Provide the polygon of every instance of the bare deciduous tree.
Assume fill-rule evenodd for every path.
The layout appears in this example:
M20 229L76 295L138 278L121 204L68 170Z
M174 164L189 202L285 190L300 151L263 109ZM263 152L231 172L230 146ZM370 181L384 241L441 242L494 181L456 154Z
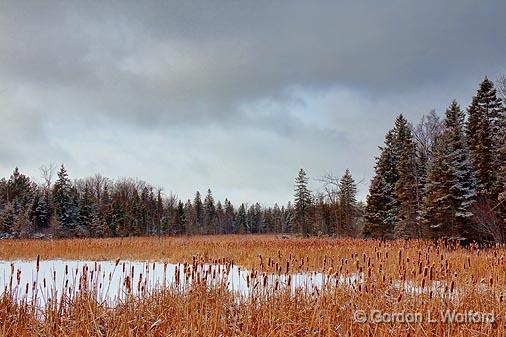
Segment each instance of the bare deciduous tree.
M487 202L479 202L473 207L472 211L474 215L474 221L476 228L477 232L481 235L485 236L485 239L488 239L498 243L505 243L505 234L503 224L500 218L497 213L493 211L493 207Z
M417 125L412 128L414 138L418 148L422 152L421 155L425 157L428 161L432 156L432 152L437 138L441 135L443 127L443 122L440 118L436 113L435 110L431 110L428 114L423 116L421 120Z
M50 162L49 166L44 166L40 167L41 175L41 176L44 181L44 183L46 191L49 191L52 183L52 181L56 167L51 163Z

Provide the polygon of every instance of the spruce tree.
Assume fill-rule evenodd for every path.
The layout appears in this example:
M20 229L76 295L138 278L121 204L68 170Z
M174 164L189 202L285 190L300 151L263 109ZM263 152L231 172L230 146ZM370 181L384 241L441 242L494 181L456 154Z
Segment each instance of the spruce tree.
M5 233L10 234L12 233L14 228L14 224L16 220L16 216L14 206L10 203L6 203L0 213L0 233Z
M40 229L47 228L49 225L50 213L48 204L47 204L45 196L41 192L37 192L34 196L31 207L30 220L35 228L36 229Z
M193 204L194 215L193 219L194 221L193 226L198 233L203 233L204 219L204 207L201 199L201 195L199 191L197 191L195 195L194 201Z
M496 199L502 185L499 173L502 165L505 160L501 154L501 143L506 125L504 111L500 98L498 98L492 81L486 77L481 83L476 95L473 97L471 105L468 108L468 119L467 128L469 148L471 160L476 174L477 186L477 194L481 199L490 201Z
M231 202L227 199L225 199L225 219L224 221L225 233L233 233L235 230L235 211L233 206Z
M298 227L298 231L305 235L311 234L311 227L310 210L312 202L311 193L308 187L308 179L304 170L300 169L299 173L296 179L295 186L295 219Z
M83 192L80 198L79 203L79 210L78 214L79 218L79 225L83 228L89 229L91 224L94 220L95 211L93 198L92 193L90 186L86 184Z
M464 115L455 99L446 111L443 134L438 142L437 147L429 168L427 187L427 194L424 201L423 218L426 225L430 227L433 237L451 236L476 237L477 233L473 228L471 220L473 215L471 211L476 198L475 179L469 157L464 128Z
M398 167L399 178L395 185L395 191L396 197L399 203L399 221L395 224L394 233L395 237L401 239L420 238L422 235L422 229L418 223L418 217L420 206L420 202L419 183L417 175L416 154L411 130L406 119L401 115L396 119L395 126L395 130L397 139L398 153L399 158Z
M340 224L341 234L348 235L354 234L353 231L354 221L356 214L356 205L357 201L356 198L357 188L349 169L346 170L339 183L339 196Z
M223 207L223 206L220 200L216 204L216 208L214 224L214 233L217 234L221 234L225 233L225 225L224 223L225 219L225 215Z
M236 226L237 227L236 232L239 233L246 233L247 231L248 224L246 223L248 222L247 217L246 207L244 203L242 203L239 208L237 213L237 217Z
M399 206L395 193L395 186L399 178L397 167L398 163L398 156L396 150L396 137L394 130L390 130L385 137L384 147L380 147L381 153L376 161L375 170L375 174L370 185L367 200L365 219L365 224L363 234L366 237L385 239L393 238L394 227L398 220Z
M211 189L208 189L208 191L204 201L204 229L207 234L209 234L214 233L215 229L216 207L215 208L214 198Z
M19 171L18 167L16 167L13 172L10 178L7 182L7 189L6 191L7 201L12 203L16 212L17 213L31 202L32 194L32 188L30 179Z
M179 201L176 213L176 217L174 229L174 234L182 234L185 232L186 220L185 214L184 205L182 201Z
M285 209L284 206L281 211L282 213L282 232L285 233L292 233L294 230L293 226L294 220L294 210L292 205L289 201Z
M53 192L53 197L57 219L59 224L60 235L67 236L72 236L76 234L76 229L78 222L77 206L75 198L73 194L72 186L67 173L63 165L62 165L58 174L58 178L54 185Z

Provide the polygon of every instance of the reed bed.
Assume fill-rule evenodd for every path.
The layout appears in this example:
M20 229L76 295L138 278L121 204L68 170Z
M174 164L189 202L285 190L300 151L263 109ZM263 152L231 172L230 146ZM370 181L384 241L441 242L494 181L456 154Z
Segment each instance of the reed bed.
M55 299L41 304L22 295L30 287L41 289L47 280L37 279L36 284L19 284L16 269L12 268L10 285L4 288L0 297L0 336L392 336L506 336L506 264L504 247L465 248L420 241L397 241L384 243L375 241L323 239L281 239L274 236L213 236L209 237L99 239L47 241L0 241L0 260L33 259L35 276L38 268L38 259L55 259L117 260L118 272L123 273L117 299L114 303L103 300L103 293L107 287L107 275L98 276L96 265L68 272L79 280L64 290L53 288L40 295ZM146 270L124 270L122 260L161 261L181 264L174 270L173 281L157 287L148 287L150 280ZM423 321L411 322L396 320L391 321L357 320L356 313L361 311L370 316L373 311L384 313L421 313ZM439 315L443 312L493 314L494 320L481 321L449 322ZM230 288L227 276L234 267L246 269L247 292L241 294ZM322 281L314 286L293 288L290 284L297 275L317 275L322 275Z

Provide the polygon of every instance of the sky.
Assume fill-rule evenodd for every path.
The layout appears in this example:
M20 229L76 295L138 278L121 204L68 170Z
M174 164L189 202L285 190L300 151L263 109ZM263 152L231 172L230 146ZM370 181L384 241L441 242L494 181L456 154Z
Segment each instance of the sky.
M198 1L47 1L1 0L0 8L0 177L8 177L15 166L40 182L39 167L64 163L72 179L100 173L111 178L134 177L147 181L183 199L191 198L196 190L205 191L210 187L217 199L228 198L236 202L285 203L293 198L294 179L299 169L304 167L316 192L320 186L318 178L330 173L340 176L349 167L358 185L359 199L365 200L379 146L398 113L403 113L413 124L432 109L441 114L452 99L457 99L464 109L469 104L479 83L486 75L493 80L506 72L506 0L483 0L285 1Z

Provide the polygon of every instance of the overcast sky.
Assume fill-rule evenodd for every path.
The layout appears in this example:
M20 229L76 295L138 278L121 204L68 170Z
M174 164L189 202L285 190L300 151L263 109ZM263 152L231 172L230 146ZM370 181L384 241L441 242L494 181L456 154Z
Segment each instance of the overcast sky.
M453 97L466 107L484 75L494 79L506 71L506 0L366 1L187 1L16 1L0 0L0 176L8 177L16 165L25 173L39 178L39 166L64 163L73 179L99 173L109 177L138 177L186 199L193 196L194 191L212 189L218 199L227 197L237 202L285 203L292 198L294 177L302 166L313 179L330 172L340 175L349 167L359 184L360 198L365 198L379 146L397 114L404 113L414 123L433 108L441 113Z

